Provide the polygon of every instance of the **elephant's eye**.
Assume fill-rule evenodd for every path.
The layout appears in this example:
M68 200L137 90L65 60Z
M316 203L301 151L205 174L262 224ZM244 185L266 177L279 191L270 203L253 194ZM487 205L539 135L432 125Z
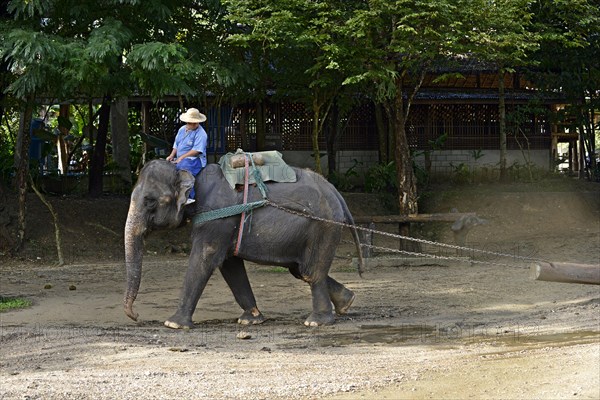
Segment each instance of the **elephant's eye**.
M152 209L156 208L158 202L156 198L149 197L145 197L144 200L144 207L147 209Z

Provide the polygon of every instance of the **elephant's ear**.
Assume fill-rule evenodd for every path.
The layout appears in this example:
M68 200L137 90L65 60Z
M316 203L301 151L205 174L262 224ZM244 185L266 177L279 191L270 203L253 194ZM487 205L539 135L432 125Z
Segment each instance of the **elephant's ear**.
M195 180L193 175L189 172L185 170L179 170L177 173L177 188L178 192L177 197L177 209L179 210L185 203L194 184Z

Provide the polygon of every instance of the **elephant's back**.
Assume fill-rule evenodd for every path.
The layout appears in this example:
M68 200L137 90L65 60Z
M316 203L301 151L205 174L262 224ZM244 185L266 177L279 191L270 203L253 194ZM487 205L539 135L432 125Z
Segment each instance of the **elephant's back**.
M297 181L294 183L275 183L268 185L268 196L271 201L275 203L284 205L289 204L291 208L296 209L300 208L306 212L312 215L341 222L345 221L344 207L340 202L338 198L339 194L333 185L329 182L321 175L307 169L294 168L293 169L296 173Z
M291 167L296 174L296 182L291 183L285 182L267 182L267 199L278 205L307 213L316 216L342 222L346 220L344 206L340 201L341 196L332 184L321 175L307 169ZM199 200L207 209L215 209L241 203L242 201L243 193L235 189L231 188L224 175L219 164L208 164L197 177L197 193L199 190ZM251 185L248 202L259 200L263 197L257 187Z

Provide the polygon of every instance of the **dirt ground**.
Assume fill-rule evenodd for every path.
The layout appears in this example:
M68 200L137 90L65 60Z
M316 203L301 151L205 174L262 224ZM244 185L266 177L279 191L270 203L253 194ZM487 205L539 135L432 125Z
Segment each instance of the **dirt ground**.
M466 246L506 254L504 258L424 244L421 251L445 257L473 255L477 263L433 259L419 265L371 266L361 278L350 264L356 253L353 245L345 242L339 247L331 275L354 291L357 299L347 315L338 317L335 325L310 329L302 324L311 307L309 287L278 268L248 264L249 276L261 310L270 319L261 326L241 327L234 322L241 312L219 273L210 280L194 316L196 329L175 332L161 325L175 311L189 253L189 225L175 231L152 234L147 240L142 285L136 304L141 320L138 324L128 319L121 310L124 284L123 229L129 200L124 197L108 196L97 201L68 197L50 198L59 214L67 265L57 268L50 215L32 194L29 209L29 238L23 254L16 258L0 255L0 296L22 295L34 301L32 307L0 314L0 399L222 398L227 399L470 399L600 399L600 286L532 281L527 258L600 264L600 186L560 178L539 183L458 187L437 187L423 198L422 212L475 212L489 223L471 229ZM382 214L386 210L374 195L345 193L354 216ZM414 227L414 232L426 239L454 244L450 223L426 223ZM398 239L375 235L375 245L397 249ZM376 228L393 232L394 226Z

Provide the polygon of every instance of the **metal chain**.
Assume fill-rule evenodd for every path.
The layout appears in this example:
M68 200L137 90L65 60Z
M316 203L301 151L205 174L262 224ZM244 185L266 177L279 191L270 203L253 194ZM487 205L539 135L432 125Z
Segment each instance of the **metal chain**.
M286 212L296 215L314 220L337 225L349 228L382 235L398 239L416 242L429 245L448 248L456 250L460 250L507 258L511 258L529 262L534 262L538 261L547 262L546 260L503 253L484 250L443 243L416 238L380 231L357 225L353 225L342 222L334 221L319 217L300 211L291 209L266 200L266 204ZM442 258L446 256L435 256L424 253L414 253L369 245L361 243L361 246L382 249L388 251L434 258ZM485 261L479 261L470 259L470 262L497 265L508 266L510 265L496 263ZM453 257L446 258L447 259L464 261L465 260Z
M384 247L366 244L361 244L361 246L383 251L397 253L411 256L424 257L434 259L443 260L447 260L463 262L468 262L472 264L483 264L500 266L509 267L514 267L514 265L508 264L489 261L473 260L475 259L469 258L467 259L459 257L443 256L432 254L416 252L412 252L404 250L395 249ZM347 241L343 241L343 242L352 244L354 242Z

